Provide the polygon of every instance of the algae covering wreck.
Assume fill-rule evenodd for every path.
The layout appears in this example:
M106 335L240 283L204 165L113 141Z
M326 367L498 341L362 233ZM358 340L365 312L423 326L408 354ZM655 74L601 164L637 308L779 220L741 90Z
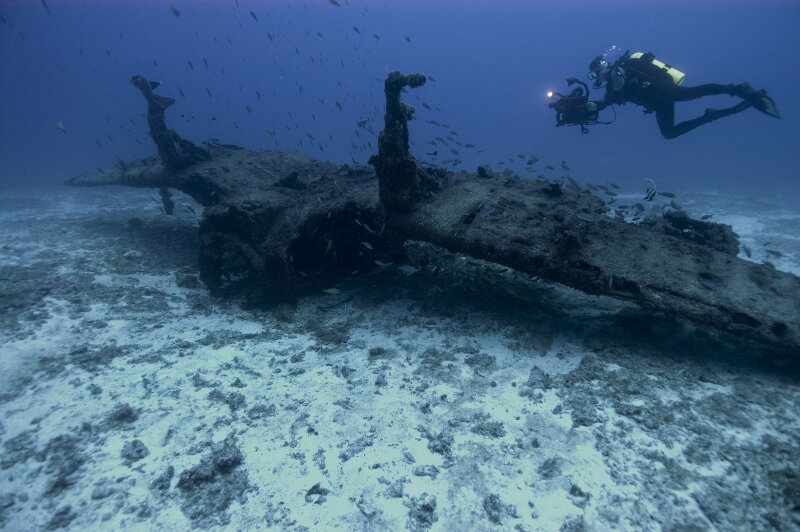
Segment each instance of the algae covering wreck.
M408 124L416 109L400 100L404 91L426 84L425 74L390 73L385 80L386 109L383 129L378 136L378 153L369 158L370 166L338 165L289 150L253 151L211 140L198 146L168 128L163 113L175 100L152 93L154 84L137 75L131 81L146 97L150 135L158 146L158 156L118 164L113 168L72 178L67 182L72 186L122 185L160 189L165 213L171 212L169 188L181 190L205 207L199 224L201 280L208 289L220 295L243 294L250 304L269 304L328 289L390 263L402 263L406 241L419 241L590 293L631 301L648 311L682 319L763 345L770 353L795 358L800 349L800 280L796 276L737 258L740 244L730 226L693 218L676 208L638 224L611 214L600 196L570 180L524 179L481 166L474 173L453 171L417 161L410 153Z

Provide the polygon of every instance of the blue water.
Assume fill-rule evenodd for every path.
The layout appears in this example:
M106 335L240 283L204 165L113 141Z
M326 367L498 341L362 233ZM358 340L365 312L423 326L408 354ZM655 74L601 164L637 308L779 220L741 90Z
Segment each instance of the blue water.
M417 110L411 129L414 154L422 160L438 148L437 160L460 159L457 169L473 171L479 163L523 172L530 153L542 159L537 168L566 161L577 181L612 181L644 189L644 178L654 178L662 189L799 191L796 156L800 103L794 94L800 82L800 3L796 2L681 2L537 2L507 1L385 2L340 0L338 8L328 0L269 2L246 1L174 2L180 18L171 13L169 2L58 1L5 1L0 9L0 182L51 183L94 169L155 153L143 116L145 103L128 79L136 73L164 82L157 92L178 99L167 115L170 127L198 142L212 137L251 148L297 149L331 161L364 163L377 149L376 136L382 125L383 100L382 81L390 70L426 72L436 80L404 96ZM611 126L597 125L584 137L577 128L557 128L544 94L549 88L562 89L567 76L584 77L591 59L610 46L651 52L687 73L685 84L749 82L770 92L784 118L776 120L751 109L668 141L661 137L653 115L645 115L635 106L616 107L617 119ZM677 120L694 117L707 107L731 105L731 98L721 97L678 105ZM463 145L457 156L427 143L451 131ZM426 120L447 124L448 129L430 125ZM363 130L356 123L368 119Z

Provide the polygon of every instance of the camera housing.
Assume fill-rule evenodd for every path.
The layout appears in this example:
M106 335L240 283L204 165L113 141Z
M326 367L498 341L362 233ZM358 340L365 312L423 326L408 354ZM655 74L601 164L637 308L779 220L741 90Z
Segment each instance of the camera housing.
M569 94L565 95L558 92L549 92L550 97L558 97L558 99L549 103L548 106L556 111L556 116L557 126L572 125L577 125L581 126L582 133L588 132L586 125L597 123L598 116L599 112L595 103L589 101L589 88L585 83L575 78L569 78L566 85L571 86L576 84L580 85L572 90Z

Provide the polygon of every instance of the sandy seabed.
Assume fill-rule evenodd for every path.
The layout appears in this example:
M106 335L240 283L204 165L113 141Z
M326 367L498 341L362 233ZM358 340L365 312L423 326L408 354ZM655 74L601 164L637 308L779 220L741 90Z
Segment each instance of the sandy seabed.
M0 527L7 530L182 530L194 528L320 530L800 530L800 379L796 370L763 361L757 347L740 345L686 324L646 315L628 303L591 296L410 243L411 261L285 306L245 310L238 301L212 298L197 279L197 214L201 208L179 195L176 217L162 216L150 192L115 188L88 190L0 190ZM782 269L800 273L800 213L770 203L698 193L679 199L692 214L714 213L715 219L733 224L755 261L769 260Z

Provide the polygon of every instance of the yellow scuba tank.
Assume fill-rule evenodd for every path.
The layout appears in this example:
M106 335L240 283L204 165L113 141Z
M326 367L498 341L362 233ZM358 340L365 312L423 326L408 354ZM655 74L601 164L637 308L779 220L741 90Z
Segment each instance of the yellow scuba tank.
M665 71L672 79L675 85L678 86L682 84L685 78L685 74L673 67L657 59L653 58L651 64ZM641 52L637 52L630 55L631 59L638 59L645 55Z

